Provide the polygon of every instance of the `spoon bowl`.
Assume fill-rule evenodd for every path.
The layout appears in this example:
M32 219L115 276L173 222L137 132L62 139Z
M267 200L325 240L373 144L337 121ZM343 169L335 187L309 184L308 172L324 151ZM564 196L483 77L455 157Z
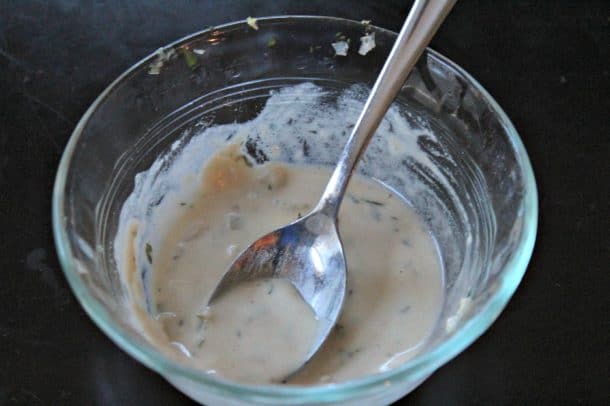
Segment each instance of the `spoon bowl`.
M211 306L235 284L263 278L284 278L290 281L313 311L318 322L316 338L307 355L307 360L318 350L333 327L340 313L344 301L346 281L346 263L342 245L335 220L324 213L316 211L284 227L267 234L253 243L237 257L215 290L209 302Z

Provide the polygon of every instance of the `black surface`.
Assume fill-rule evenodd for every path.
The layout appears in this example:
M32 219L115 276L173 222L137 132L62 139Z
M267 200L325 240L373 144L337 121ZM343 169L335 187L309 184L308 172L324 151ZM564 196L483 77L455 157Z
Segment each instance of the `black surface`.
M610 87L609 83L610 1L479 1L461 0L431 45L469 71L489 90L515 123L531 156L539 187L541 216L535 253L521 286L498 321L471 347L431 377L405 400L413 404L601 404L609 402L609 372L608 237ZM121 72L159 46L204 27L252 15L321 14L373 20L375 24L397 30L406 14L408 2L308 1L76 1L1 0L0 5L0 270L0 404L144 404L148 405L189 404L189 400L170 387L164 380L127 356L96 328L73 298L56 259L50 223L51 189L60 154L75 124L95 97Z

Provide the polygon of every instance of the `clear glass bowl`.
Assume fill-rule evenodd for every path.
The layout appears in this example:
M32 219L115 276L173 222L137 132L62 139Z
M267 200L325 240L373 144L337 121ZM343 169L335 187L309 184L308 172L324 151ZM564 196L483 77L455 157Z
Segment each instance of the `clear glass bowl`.
M410 361L394 370L339 384L311 387L238 385L173 362L152 346L129 322L120 302L123 294L114 259L114 239L121 205L134 188L134 175L148 168L159 155L170 154L173 141L190 137L198 126L247 120L255 117L267 100L270 90L309 81L325 88L331 96L353 84L372 85L397 34L374 26L377 47L364 57L355 52L365 28L361 23L337 18L296 16L258 19L259 31L242 22L211 28L178 41L137 63L108 87L90 107L77 126L62 157L54 189L53 224L57 248L63 269L76 297L95 323L119 346L193 398L207 404L387 404L401 397L474 341L497 318L521 280L533 249L537 224L537 192L530 162L514 127L496 102L468 73L438 53L428 49L403 88L395 106L416 125L428 126L438 135L436 141L420 135L415 141L437 169L431 172L406 156L402 170L410 173L409 184L400 181L391 171L377 171L377 177L404 195L427 222L437 240L444 266L446 295L440 319L424 349ZM336 57L330 44L337 40L337 32L351 39L351 51L347 57ZM367 167L383 169L384 151L367 151ZM410 194L412 186L424 186L424 193Z

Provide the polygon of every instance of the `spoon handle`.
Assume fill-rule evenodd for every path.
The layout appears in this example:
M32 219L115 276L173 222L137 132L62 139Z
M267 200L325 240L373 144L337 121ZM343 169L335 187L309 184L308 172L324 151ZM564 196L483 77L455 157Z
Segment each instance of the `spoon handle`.
M457 0L415 0L410 12L383 67L360 115L341 154L336 167L326 187L315 211L321 211L332 218L336 218L346 188L354 168L385 114L401 88L411 70L425 49L440 25Z

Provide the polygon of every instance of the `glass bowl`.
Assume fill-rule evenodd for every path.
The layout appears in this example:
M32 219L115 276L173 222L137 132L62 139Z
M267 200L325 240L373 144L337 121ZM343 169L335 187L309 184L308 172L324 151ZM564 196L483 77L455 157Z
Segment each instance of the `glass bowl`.
M497 103L468 73L438 53L428 49L402 89L394 107L415 127L431 129L437 137L416 136L411 140L430 165L426 168L413 158L414 151L406 151L400 169L384 167L386 150L369 148L359 171L376 177L403 195L425 220L436 239L443 264L445 297L439 321L422 349L415 357L393 370L342 383L312 387L243 385L203 373L166 357L132 326L122 307L123 291L114 258L114 240L121 206L134 187L134 175L148 169L158 156L170 156L173 142L190 138L201 127L255 118L272 91L303 82L312 82L324 89L331 98L354 84L371 87L397 34L350 20L326 17L290 16L259 18L257 31L242 21L208 29L172 43L137 63L109 86L90 107L77 126L62 157L54 189L53 208L54 235L63 270L79 302L97 325L120 347L194 399L207 404L387 404L403 396L480 336L499 315L521 280L533 249L537 224L537 193L530 161L514 127ZM375 32L376 47L365 56L357 55L357 43L367 29ZM331 43L341 36L351 39L348 56L335 56ZM408 183L396 175L398 170L408 174Z

